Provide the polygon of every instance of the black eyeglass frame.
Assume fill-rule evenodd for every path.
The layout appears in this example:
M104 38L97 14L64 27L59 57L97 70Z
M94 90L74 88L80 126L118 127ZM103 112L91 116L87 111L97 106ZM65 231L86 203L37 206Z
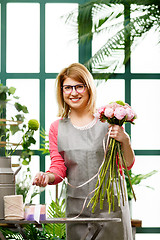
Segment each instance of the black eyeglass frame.
M87 86L88 85L81 83L83 84L70 85L64 85L61 87L62 91L66 94L69 94L72 93L73 89L74 88L76 92L81 94L82 93L84 92ZM82 92L78 92L77 90L77 86L81 86L82 85L84 86L84 90ZM67 86L72 88L70 92L68 93L67 93L64 91L64 87L66 87Z

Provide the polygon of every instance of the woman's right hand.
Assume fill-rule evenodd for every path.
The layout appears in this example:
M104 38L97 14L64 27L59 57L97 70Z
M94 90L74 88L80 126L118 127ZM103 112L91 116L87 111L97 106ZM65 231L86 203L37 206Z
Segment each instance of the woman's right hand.
M38 172L40 173L37 173L33 181L32 185L35 185L41 187L47 187L45 186L49 183L50 177L49 179L49 174L42 172Z

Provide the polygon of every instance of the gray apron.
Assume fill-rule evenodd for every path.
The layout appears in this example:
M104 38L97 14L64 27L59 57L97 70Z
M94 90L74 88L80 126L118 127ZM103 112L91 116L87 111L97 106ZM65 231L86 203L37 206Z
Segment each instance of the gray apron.
M58 150L63 158L67 167L67 177L69 183L75 186L81 185L96 174L103 160L104 155L103 144L103 140L108 130L108 124L99 121L92 127L88 129L84 130L80 130L75 128L72 124L69 118L67 118L59 121L58 132ZM121 198L121 207L118 206L117 196L115 199L115 211L108 214L108 206L107 201L104 201L104 207L101 211L98 203L96 207L94 213L92 213L91 206L87 207L87 203L80 217L90 218L88 217L97 218L121 218L121 222L109 222L105 223L101 226L100 224L77 223L73 223L67 224L67 240L81 240L86 235L85 239L91 239L94 234L98 233L96 240L132 240L132 236L131 223L129 212L128 202L123 206ZM66 211L67 217L75 217L81 212L84 201L86 197L89 193L95 189L95 185L97 181L97 177L90 182L86 185L80 188L72 188L68 184L66 194ZM88 201L94 195L92 194L88 199Z

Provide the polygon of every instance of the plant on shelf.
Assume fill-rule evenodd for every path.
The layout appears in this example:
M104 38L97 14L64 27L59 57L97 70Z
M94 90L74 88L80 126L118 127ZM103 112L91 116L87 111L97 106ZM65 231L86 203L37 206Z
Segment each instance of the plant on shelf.
M27 165L28 165L31 160L31 155L32 157L33 153L30 149L31 144L35 144L37 142L34 138L34 132L39 129L39 124L37 120L33 119L29 120L27 125L26 122L26 115L28 112L27 106L20 104L19 99L19 97L15 96L16 89L17 88L4 86L3 84L0 84L0 139L0 155L8 157L12 156L19 146L22 148L20 152L20 159L22 159L22 164ZM17 142L11 142L11 138L17 135L15 134L19 134L21 136L19 141Z
M2 85L4 84L0 84L0 132L1 140L0 138L1 155L5 156L6 155L7 155L9 151L12 147L17 145L17 143L10 142L10 138L18 132L22 132L23 133L26 127L26 124L24 123L25 115L26 114L28 113L28 109L25 105L21 105L17 100L19 99L15 94L16 89L13 87L7 88L9 87ZM8 117L12 112L13 114L14 115Z

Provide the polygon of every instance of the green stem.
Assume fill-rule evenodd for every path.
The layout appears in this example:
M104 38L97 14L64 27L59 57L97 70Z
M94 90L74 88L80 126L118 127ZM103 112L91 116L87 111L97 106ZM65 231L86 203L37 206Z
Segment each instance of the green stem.
M123 163L127 174L130 186L135 200L136 202L136 198L133 188L130 177L127 167L127 165L122 151L121 151Z
M93 203L92 208L92 212L94 212L94 210L98 202L98 200L100 196L100 192L102 189L102 185L105 179L106 175L107 172L110 165L111 160L112 160L114 149L115 143L115 139L111 139L110 144L109 144L111 148L111 152L109 151L108 150L107 155L105 159L105 163L103 164L100 174L99 178L101 178L100 179L100 183L99 183L99 179L98 180L96 186L99 188L96 190L94 195L89 202L87 206L88 206L92 203ZM109 155L109 159L108 161L108 157ZM110 186L110 182L109 180L109 184ZM98 183L99 185L99 187L98 187ZM107 166L106 165L107 162ZM105 165L106 167L104 167Z
M119 142L118 143L118 154L121 168L122 174L122 179L123 187L123 191L125 199L125 201L127 201L126 190L125 184L124 181L124 174L122 160L122 155L121 146ZM121 187L122 189L122 186Z

